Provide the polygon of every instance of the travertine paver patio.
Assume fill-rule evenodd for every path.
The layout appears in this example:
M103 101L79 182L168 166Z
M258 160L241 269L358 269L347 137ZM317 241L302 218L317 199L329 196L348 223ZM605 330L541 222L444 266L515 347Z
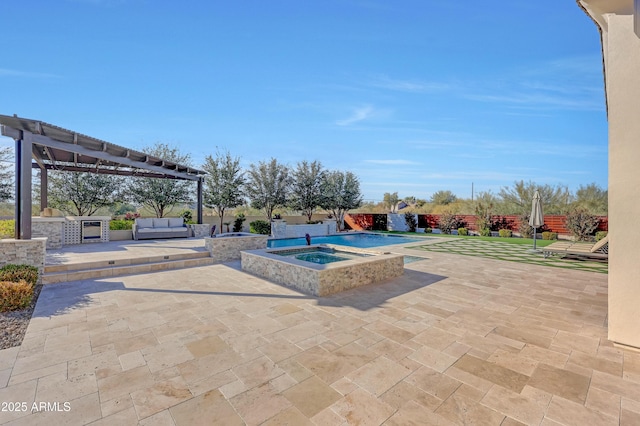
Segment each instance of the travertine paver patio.
M0 351L0 402L24 402L28 411L0 411L0 424L103 424L107 425L280 424L388 424L595 425L640 424L640 353L615 348L606 338L607 290L605 274L545 267L439 253L424 253L426 260L409 263L403 278L325 298L313 298L240 272L238 263L45 286L22 346ZM30 412L33 402L60 403L59 411Z

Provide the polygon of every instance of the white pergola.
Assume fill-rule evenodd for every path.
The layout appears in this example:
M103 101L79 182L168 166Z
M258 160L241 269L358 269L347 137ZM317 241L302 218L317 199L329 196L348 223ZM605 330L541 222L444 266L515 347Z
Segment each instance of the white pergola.
M197 222L202 223L203 201L202 186L206 172L123 147L53 125L37 120L13 116L0 115L1 135L15 139L15 166L16 174L15 197L15 214L16 220L15 239L31 239L32 195L32 168L39 168L41 172L41 211L47 206L47 170L53 170L75 172L87 172L128 176L188 180L197 182Z

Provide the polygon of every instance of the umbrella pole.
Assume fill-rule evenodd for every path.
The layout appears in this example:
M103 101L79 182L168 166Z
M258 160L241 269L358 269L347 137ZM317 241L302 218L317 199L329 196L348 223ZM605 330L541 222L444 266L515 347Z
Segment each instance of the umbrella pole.
M534 238L533 245L533 250L536 250L536 234L537 228L534 227L534 233L533 240Z

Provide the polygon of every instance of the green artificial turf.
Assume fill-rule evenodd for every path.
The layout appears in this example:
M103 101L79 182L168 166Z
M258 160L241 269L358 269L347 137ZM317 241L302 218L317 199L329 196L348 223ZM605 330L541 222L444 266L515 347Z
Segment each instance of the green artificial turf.
M489 258L497 260L508 261L579 270L602 273L608 273L608 263L599 261L577 259L573 258L562 258L555 256L544 258L542 252L532 252L532 239L530 245L516 244L505 240L513 240L513 238L471 237L458 237L427 245L407 247L407 248L419 250ZM536 246L542 247L541 243ZM550 242L544 241L546 245Z

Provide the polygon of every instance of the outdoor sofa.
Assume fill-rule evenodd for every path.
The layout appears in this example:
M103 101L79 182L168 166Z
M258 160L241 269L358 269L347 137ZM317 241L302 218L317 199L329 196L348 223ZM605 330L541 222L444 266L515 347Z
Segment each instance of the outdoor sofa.
M184 222L184 218L136 218L132 228L134 240L145 239L155 239L189 237L189 229Z
M608 259L608 236L595 243L576 242L566 241L560 241L547 246L542 249L544 257L546 258L554 254L559 255L562 257L567 256L609 260Z

